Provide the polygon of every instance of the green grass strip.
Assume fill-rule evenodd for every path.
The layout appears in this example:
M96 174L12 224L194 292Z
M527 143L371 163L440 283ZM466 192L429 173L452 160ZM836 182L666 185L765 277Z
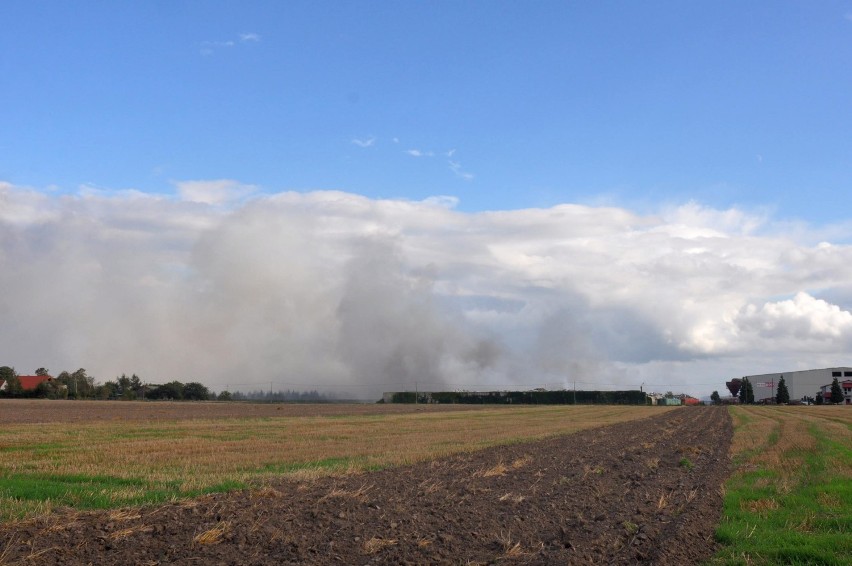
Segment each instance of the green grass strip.
M139 478L122 478L106 476L67 475L53 474L8 474L0 477L0 501L9 500L22 502L21 509L25 510L29 507L25 502L37 502L50 501L53 506L67 506L79 509L100 509L157 503L179 498L192 497L209 493L229 491L246 487L240 482L228 481L191 491L182 490L179 482L149 482ZM24 516L24 511L17 513L7 508L1 517L5 520Z
M768 459L774 462L794 458L803 465L774 469L757 459L779 442L780 427L774 426L766 443L736 462L738 469L727 483L723 517L715 536L724 547L710 560L710 564L752 565L771 564L812 565L852 565L852 481L848 478L852 466L852 447L847 437L835 435L829 427L794 417L789 422L815 439L815 449L790 449L780 455L780 459ZM738 432L748 434L753 418L738 418L735 422ZM746 409L734 408L735 414Z

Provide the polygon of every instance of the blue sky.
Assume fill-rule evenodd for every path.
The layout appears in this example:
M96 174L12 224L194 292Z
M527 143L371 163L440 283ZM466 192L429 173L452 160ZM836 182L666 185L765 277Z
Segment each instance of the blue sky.
M852 1L754 1L648 2L0 2L0 272L0 363L22 371L87 369L100 381L135 372L148 382L201 381L213 388L314 388L368 398L390 389L532 387L639 388L707 395L735 376L852 365L852 190Z
M233 178L266 191L336 189L374 197L424 198L435 195L457 196L460 210L505 210L577 202L609 202L647 208L692 200L715 207L767 207L779 216L816 223L842 221L848 214L852 142L852 2L772 1L740 2L250 2L4 2L0 12L6 24L0 50L0 179L19 185L75 192L80 186L170 193L176 180Z

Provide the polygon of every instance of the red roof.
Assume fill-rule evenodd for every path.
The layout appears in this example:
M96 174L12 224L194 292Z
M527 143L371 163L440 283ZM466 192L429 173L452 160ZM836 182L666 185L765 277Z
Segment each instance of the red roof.
M22 390L27 391L35 390L38 386L40 384L47 381L52 381L53 377L46 375L24 376L22 375L18 377Z

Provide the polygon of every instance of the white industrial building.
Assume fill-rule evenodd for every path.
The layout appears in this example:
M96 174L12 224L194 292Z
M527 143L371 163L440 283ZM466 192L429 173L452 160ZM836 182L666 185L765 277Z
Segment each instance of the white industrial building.
M852 378L852 367L833 367L829 368L745 376L751 382L754 392L754 398L756 402L769 398L774 398L780 378L783 376L789 392L790 400L799 400L805 397L816 397L822 386L830 384L835 377L840 381Z

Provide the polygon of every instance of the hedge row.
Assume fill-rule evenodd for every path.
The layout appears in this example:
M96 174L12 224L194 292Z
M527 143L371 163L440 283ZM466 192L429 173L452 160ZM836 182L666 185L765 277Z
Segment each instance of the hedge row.
M620 391L584 391L558 390L556 391L505 391L477 393L473 392L425 392L416 394L415 392L396 392L391 395L391 403L415 403L466 404L541 404L545 405L572 404L617 404L640 405L646 404L646 397L644 392L636 390Z

